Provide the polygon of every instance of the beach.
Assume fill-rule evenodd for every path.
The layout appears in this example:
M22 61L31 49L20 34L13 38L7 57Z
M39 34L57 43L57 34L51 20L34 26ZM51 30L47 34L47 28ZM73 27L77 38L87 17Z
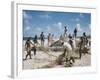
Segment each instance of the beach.
M56 64L56 62L55 62L58 57L64 52L62 51L49 51L51 50L47 51L43 51L37 50L35 57L33 51L31 51L32 59L28 59L30 58L28 56L27 60L23 60L23 69L34 69L49 68L57 68L58 67L62 68L65 66ZM74 62L72 67L84 67L92 65L91 64L91 54L90 53L88 54L82 54L82 58L81 59L77 58L79 57L79 53L74 53L75 58L76 56L75 63ZM23 51L24 49L23 54L23 59L24 59L27 53L24 47ZM45 42L44 46L47 48L48 45L46 44L48 44L46 39ZM24 44L25 46L25 42L26 42L24 39ZM37 41L40 43L40 40Z

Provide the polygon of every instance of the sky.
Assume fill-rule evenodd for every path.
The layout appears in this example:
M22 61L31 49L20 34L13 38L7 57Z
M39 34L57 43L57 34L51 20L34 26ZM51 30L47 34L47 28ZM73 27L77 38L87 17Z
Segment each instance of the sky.
M77 28L78 30L78 36L82 35L83 32L86 32L87 35L91 34L91 13L84 13L78 12L80 13L72 12L59 12L45 11L41 11L27 10L23 10L23 36L26 37L35 37L33 36L37 35L39 36L41 32L44 32L45 37L46 36L50 33L54 34L55 37L59 37L59 36L64 34L64 26L67 26L68 30L68 33L73 34L74 29Z

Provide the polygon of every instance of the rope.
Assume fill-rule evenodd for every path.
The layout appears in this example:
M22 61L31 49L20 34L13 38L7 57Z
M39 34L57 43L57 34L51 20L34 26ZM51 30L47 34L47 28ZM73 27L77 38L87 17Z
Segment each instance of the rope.
M50 55L48 56L58 57L54 55L48 53L49 50L43 47L41 49L44 53Z

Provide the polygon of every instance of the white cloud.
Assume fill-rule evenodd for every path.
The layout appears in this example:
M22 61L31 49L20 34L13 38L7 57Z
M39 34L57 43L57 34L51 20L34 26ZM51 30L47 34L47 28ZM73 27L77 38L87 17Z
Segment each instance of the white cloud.
M60 22L58 22L58 28L61 29L62 29L62 23Z
M43 14L45 15L39 15L40 18L44 18L48 19L52 17L47 14Z
M63 25L62 22L57 22L59 23L55 23L54 26L54 28L55 26L57 30L57 27L60 31L61 30Z
M42 28L38 27L33 27L32 29L32 33L36 34L36 35L40 36L41 31L42 33Z
M88 24L89 29L91 30L91 24Z
M76 18L71 18L70 21L75 22L73 21L78 22L81 20L78 18L78 17Z
M76 27L78 31L82 31L81 27L79 23L78 24L77 22Z
M85 16L81 13L80 12L80 17L83 18Z
M47 28L47 32L51 32L51 30L50 26L45 27Z
M79 22L81 20L78 18L76 18L76 21Z
M23 15L24 19L31 19L33 17L29 15L25 12L23 12Z
M43 30L39 27L36 28L37 32L41 32Z
M74 21L74 18L71 18L70 21Z
M30 30L30 27L28 25L25 29L26 31Z

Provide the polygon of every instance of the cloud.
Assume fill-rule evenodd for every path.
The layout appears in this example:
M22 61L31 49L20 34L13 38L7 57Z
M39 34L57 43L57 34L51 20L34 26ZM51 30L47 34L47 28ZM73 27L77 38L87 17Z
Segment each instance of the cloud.
M81 20L78 18L78 17L76 18L71 18L70 21L75 22L73 21L78 22Z
M89 29L91 30L91 24L88 24Z
M59 29L61 30L62 28L62 23L60 22L57 23Z
M32 36L36 35L40 35L41 31L42 33L42 28L38 27L34 27L36 26L32 27L28 30L26 32Z
M71 18L70 21L74 21L74 18Z
M48 19L52 17L47 14L42 14L44 15L39 15L40 18L43 18Z
M71 18L70 21L75 22L73 21L78 22L82 19L79 19L84 17L84 16L81 12L78 17L74 18Z
M78 24L77 22L76 27L78 31L82 31L81 27L79 23Z
M27 31L31 29L28 25L26 28L25 26L25 31Z
M37 32L41 32L43 30L39 27L36 28Z
M82 18L84 17L84 16L81 12L79 16Z
M46 27L47 31L47 32L51 32L52 31L50 26L48 26Z
M55 28L61 30L63 25L62 22L57 22L59 23L55 23L54 26L55 27L57 27Z
M81 20L78 18L75 19L77 23L78 22Z
M23 18L26 19L31 19L33 17L31 16L25 12L23 12Z

